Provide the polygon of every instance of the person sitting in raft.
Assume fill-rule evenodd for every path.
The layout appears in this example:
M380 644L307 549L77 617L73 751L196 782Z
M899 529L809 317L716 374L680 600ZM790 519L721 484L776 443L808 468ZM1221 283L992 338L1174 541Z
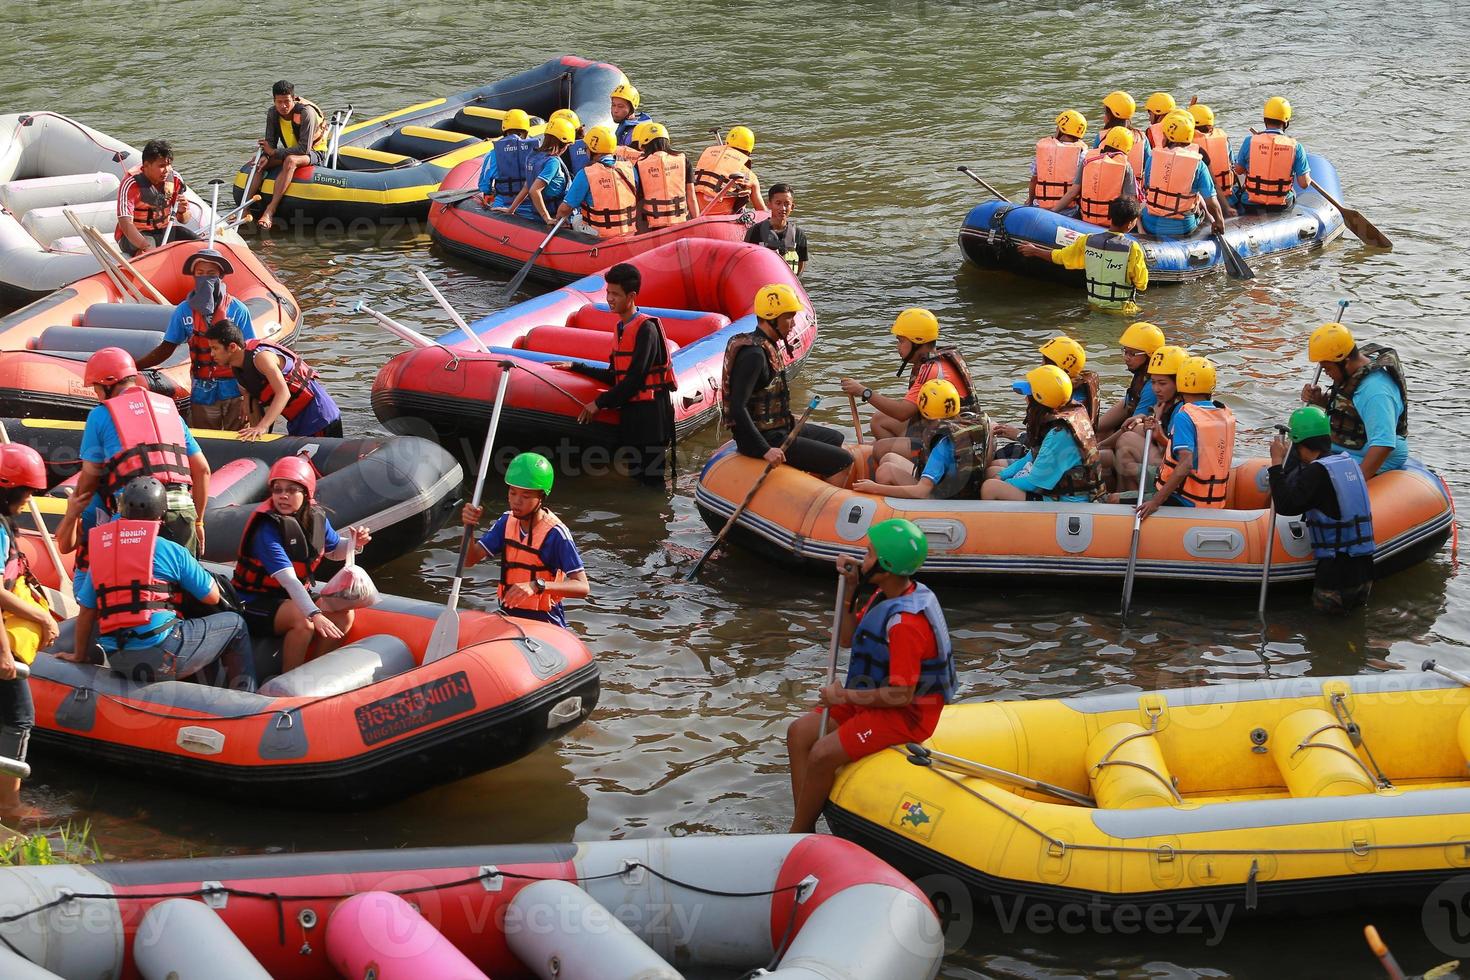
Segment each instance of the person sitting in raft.
M1305 148L1292 137L1285 135L1294 113L1288 99L1276 95L1265 102L1263 113L1264 132L1247 134L1242 141L1234 157L1234 170L1241 178L1236 185L1233 203L1238 212L1245 214L1261 211L1282 211L1293 207L1296 193L1293 184L1303 189L1310 187L1311 177Z
M238 438L252 441L270 432L276 421L285 418L288 436L342 438L343 430L340 409L321 383L315 370L302 357L285 347L257 339L245 340L241 330L228 319L212 325L206 332L212 360L229 368L240 388L247 395L249 425L239 431Z
M1209 215L1213 234L1223 234L1224 218L1209 168L1194 144L1194 121L1188 113L1176 110L1168 115L1163 122L1164 145L1153 151L1143 170L1144 206L1140 221L1145 231L1156 236L1188 236L1198 227L1200 201Z
M770 217L754 225L746 231L744 242L761 245L778 253L799 278L803 272L809 256L807 236L791 216L795 209L794 190L789 183L778 183L771 186L767 195Z
M1139 201L1135 198L1118 197L1108 204L1109 230L1075 238L1063 248L1051 249L1018 240L1015 245L1023 256L1048 260L1067 269L1082 269L1089 304L1095 308L1130 315L1137 314L1136 294L1148 288L1149 273L1142 247L1128 233L1140 217Z
M1072 401L1083 406L1086 410L1089 422L1095 429L1098 415L1099 380L1095 372L1085 370L1086 354L1081 345L1073 339L1064 335L1050 339L1039 348L1043 364L1052 364L1066 372L1072 384ZM998 424L993 427L995 435L1015 440L1021 438L1024 430L1008 424Z
M121 494L118 519L95 526L89 536L90 566L75 595L80 608L72 652L56 654L62 661L90 663L95 628L110 669L139 683L185 679L199 675L214 685L254 692L257 680L245 622L236 612L223 611L196 618L180 618L178 594L186 593L207 606L220 605L222 596L214 578L182 547L161 534L160 524L167 507L166 490L161 482L146 475L131 480Z
M1406 379L1395 349L1375 344L1358 345L1350 331L1339 322L1322 324L1309 338L1309 356L1333 382L1327 392L1312 384L1304 387L1301 400L1327 409L1334 451L1344 451L1357 460L1366 479L1404 467L1408 459Z
M1101 147L1105 134L1116 127L1125 128L1133 138L1129 148L1126 152L1133 172L1141 175L1151 155L1151 148L1145 131L1131 125L1131 120L1136 111L1136 102L1130 94L1116 89L1102 100L1103 120L1093 147Z
M585 142L585 128L576 112L568 108L562 108L554 111L547 121L559 119L567 121L573 128L575 138L572 143L568 146L564 160L570 176L575 178L593 158Z
M645 229L658 229L685 222L698 215L698 204L692 193L693 173L692 165L686 155L674 152L667 129L661 123L651 122L647 124L647 137L642 146L643 154L634 165L637 174L639 223Z
M1150 123L1145 132L1149 145L1153 150L1165 146L1165 139L1163 131L1163 121L1167 115L1179 108L1171 93L1157 92L1148 97L1144 107Z
M263 183L268 169L279 168L275 178L273 195L258 222L260 229L268 230L272 227L274 215L298 168L310 165L320 165L324 162L327 136L322 111L315 104L296 95L293 84L285 80L279 80L272 87L272 107L268 110L264 137L256 142L264 156L256 173L256 182L246 190L244 200L253 197Z
M173 150L167 141L155 138L143 146L140 165L129 170L119 186L117 201L117 222L114 237L124 255L133 256L162 244L165 234L173 241L197 239L197 235L182 223L188 219L190 209L183 180L172 168Z
M876 480L857 480L851 488L856 492L912 499L976 499L984 472L990 437L990 419L983 414L963 413L958 389L948 380L936 379L926 383L920 393L919 409L926 422L921 438L922 452L917 463L904 455L891 453L883 457L876 469Z
M993 464L980 494L985 500L1090 502L1102 493L1102 478L1095 436L1085 408L1072 400L1073 387L1065 371L1048 363L1029 372L1024 380L1013 382L1013 389L1027 397L1026 444L1034 448L1024 456L1007 464Z
M495 555L501 556L501 573L497 593L502 614L551 623L567 628L563 599L586 597L591 590L581 557L565 525L544 505L555 480L551 462L537 453L522 453L511 460L505 474L509 508L468 551L466 568ZM461 513L464 526L475 528L483 515L483 508L467 502Z
M770 284L759 289L752 305L757 329L732 337L725 350L722 372L722 423L732 434L740 454L761 459L772 465L788 464L844 487L854 458L843 447L843 433L808 421L786 449L781 448L796 423L791 411L787 369L792 352L787 339L803 306L794 289L784 284Z
M615 128L614 134L618 145L628 145L632 138L634 128L643 122L652 122L652 117L647 113L640 110L641 96L639 91L625 79L610 92L610 112Z
M1031 166L1030 181L1026 204L1051 209L1075 186L1088 149L1083 141L1088 123L1080 112L1068 108L1056 117L1054 134L1038 141Z
M310 461L298 455L279 458L268 471L269 498L253 511L243 532L232 583L244 607L244 617L252 637L282 637L282 673L303 665L314 638L317 656L335 649L353 625L353 610L326 612L318 608L312 594L315 572L324 559L343 560L351 553L360 552L372 539L367 526L349 527L340 536L315 498L317 475Z
M483 205L494 210L507 211L526 185L529 158L536 150L538 143L529 137L530 117L523 109L511 109L506 112L501 121L501 137L495 140L491 150L484 158L477 183Z
M1114 436L1113 449L1114 476L1112 482L1121 491L1130 486L1151 487L1155 480L1166 441L1166 434L1178 407L1177 375L1184 362L1189 356L1188 352L1177 346L1165 344L1157 348L1147 362L1148 387L1152 395L1152 406L1125 419ZM1149 472L1140 476L1143 448L1148 438L1152 438ZM1119 502L1125 498L1121 493L1113 502Z
M1140 517L1145 520L1163 505L1221 509L1225 507L1230 474L1232 470L1236 423L1228 407L1212 398L1216 380L1216 369L1208 357L1190 356L1179 367L1176 385L1179 401L1165 428L1160 428L1157 418L1145 420L1142 427L1168 432L1153 497L1137 506Z
M1278 435L1271 443L1268 475L1271 498L1278 514L1287 516L1304 515L1316 560L1313 606L1322 612L1344 612L1366 604L1371 590L1376 549L1367 482L1354 457L1332 446L1329 416L1320 406L1310 405L1294 410L1289 421L1289 435ZM1288 453L1294 451L1300 466L1285 467Z
M1217 126L1214 112L1208 105L1196 103L1189 106L1188 110L1195 122L1194 145L1200 150L1201 156L1212 175L1216 191L1220 201L1222 214L1229 218L1235 214L1230 202L1235 188L1235 176L1228 134Z
M575 137L574 129L568 121L562 119L548 122L545 126L541 143L527 161L527 176L528 182L505 209L521 217L540 220L548 226L555 225L556 217L571 180L562 156Z
M573 220L584 225L586 230L603 238L612 238L634 233L636 229L638 190L638 176L632 165L615 157L612 132L601 126L587 130L586 142L595 159L573 178L557 211L557 219L575 216Z
M927 539L918 527L906 519L889 519L873 525L866 534L867 551L862 558L840 555L835 563L849 598L840 623L839 643L852 648L845 682L827 685L819 691L820 708L814 708L789 724L786 738L794 804L790 833L812 833L841 766L896 745L926 741L935 731L944 705L953 702L958 685L949 630L936 595L913 577L928 556ZM866 584L875 590L858 613L859 591Z
M1106 132L1098 149L1084 155L1068 189L1050 207L1052 211L1076 216L1089 223L1106 227L1111 225L1110 205L1116 199L1125 198L1137 201L1139 193L1138 173L1129 162L1128 155L1135 142L1132 133L1122 126L1116 126ZM1133 230L1130 226L1116 230L1124 232Z
M758 178L751 166L756 139L753 131L743 125L731 128L725 141L708 147L701 155L693 170L695 197L699 213L705 215L734 214L748 207L758 211L766 209Z
M1141 321L1129 325L1119 339L1124 364L1132 377L1123 395L1100 415L1094 427L1098 436L1103 472L1111 489L1119 489L1113 447L1123 437L1122 426L1127 419L1148 414L1156 403L1156 397L1148 375L1149 362L1154 352L1167 343L1162 330L1152 323ZM1128 437L1141 444L1142 436L1132 432Z

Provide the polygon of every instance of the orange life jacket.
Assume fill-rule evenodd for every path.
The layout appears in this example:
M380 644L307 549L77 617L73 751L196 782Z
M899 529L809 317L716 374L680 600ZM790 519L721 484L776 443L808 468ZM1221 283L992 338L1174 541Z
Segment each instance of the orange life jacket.
M160 529L158 521L118 520L96 526L89 533L90 568L89 572L96 595L99 632L109 634L146 625L156 611L177 609L179 594L174 584L156 579L153 570L154 552Z
M1039 140L1036 145L1035 165L1036 169L1034 202L1037 206L1048 207L1058 201L1070 190L1077 175L1077 169L1086 150L1085 144L1080 140L1065 143L1054 135Z
M936 379L948 380L955 386L959 395L962 410L976 410L979 404L973 395L973 383L968 367L958 349L953 346L934 349L924 360L915 364L911 374L911 386L916 383L920 385Z
M180 180L170 171L161 188L156 188L143 177L141 165L127 171L126 176L134 180L139 190L138 200L133 209L133 224L140 231L160 231L167 227L169 216L176 211L182 189ZM115 238L120 241L124 237L120 226L115 232Z
M1232 412L1221 403L1214 401L1215 409L1205 408L1203 403L1181 402L1176 409L1188 415L1195 425L1197 437L1192 470L1177 492L1198 507L1219 509L1225 507L1228 484L1232 469L1236 425ZM1171 441L1165 452L1156 484L1156 490L1163 487L1179 464Z
M562 524L552 512L542 506L538 511L527 542L520 539L520 520L507 512L501 564L501 574L496 593L503 607L549 613L557 599L544 591L530 598L516 601L514 605L506 605L506 593L510 586L537 581L563 581L565 576L564 572L550 570L543 561L540 552L548 534Z
M282 358L282 372L289 397L282 414L285 419L292 420L314 400L315 394L310 383L318 377L317 372L298 355L283 346L258 339L251 339L245 344L246 356L240 367L232 369L234 376L242 389L263 406L268 405L275 395L268 379L254 364L255 355L263 348Z
M192 481L183 422L172 400L139 387L132 387L104 402L124 448L107 461L108 478L103 498L108 504L135 477L153 476L167 487L192 487Z
M1106 227L1110 224L1108 212L1111 202L1122 195L1124 179L1128 169L1125 156L1120 153L1112 152L1091 156L1083 167L1078 199L1081 220Z
M1241 179L1250 204L1280 206L1288 202L1293 180L1293 170L1297 140L1282 133L1266 132L1252 135L1246 172Z
M1144 193L1145 201L1151 213L1158 217L1181 217L1193 213L1198 195L1193 186L1201 158L1198 148L1191 146L1164 147L1153 151L1148 179Z
M1149 125L1146 130L1146 137L1150 146L1154 149L1158 149L1164 147L1166 141L1163 132L1163 125L1162 120Z
M748 167L750 156L744 152L726 144L715 144L704 150L693 170L694 190L702 214L732 177L742 176L749 179L751 175ZM720 198L721 212L728 205L731 212L737 195L733 188Z
M616 160L632 164L641 159L643 154L641 150L630 145L625 144L621 144L614 148L613 155Z
M629 399L629 403L634 403L654 400L659 391L672 391L676 389L677 383L671 367L661 323L656 319L640 312L628 321L617 326L615 333L615 342L610 361L610 366L613 373L613 386L619 384L629 373L638 335L643 324L651 323L655 333L653 361L636 393Z
M1128 155L1129 161L1135 175L1143 175L1145 162L1145 148L1150 145L1148 136L1144 131L1135 127L1129 126L1128 128L1134 137L1134 143Z
M684 222L689 219L686 180L686 157L682 154L666 152L655 152L639 160L635 166L639 176L639 208L648 228L660 228Z
M1230 193L1234 186L1234 174L1227 133L1217 128L1208 133L1197 133L1194 139L1194 145L1199 149L1209 168L1218 194L1224 195Z
M190 307L190 315L192 322L192 331L188 341L191 364L191 378L203 381L216 381L233 377L233 371L228 367L216 363L212 355L206 333L213 325L228 319L228 309L231 299L227 291L222 301L216 309L214 320L207 322L197 309Z
M325 531L327 520L325 513L319 506L312 505L310 518L311 532L309 536L295 517L283 515L276 511L271 501L267 500L258 506L249 518L240 543L232 582L237 592L284 597L289 595L249 547L259 525L267 521L275 523L280 532L283 545L297 579L307 588L311 587L315 572L325 557Z
M584 171L588 181L588 196L581 209L584 222L597 231L600 237L615 237L633 233L636 229L637 199L632 166L622 160L609 165L597 160L589 164Z

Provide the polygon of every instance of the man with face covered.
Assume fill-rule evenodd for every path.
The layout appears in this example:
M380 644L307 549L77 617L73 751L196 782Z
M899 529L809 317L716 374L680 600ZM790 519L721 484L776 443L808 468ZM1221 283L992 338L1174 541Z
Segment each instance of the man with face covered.
M189 256L181 267L184 275L194 277L194 286L187 298L177 306L161 343L137 361L137 369L144 370L165 362L181 343L188 343L191 363L191 391L190 426L238 432L248 422L245 399L230 367L216 362L211 353L206 333L212 325L228 320L236 325L247 342L255 337L250 313L244 302L229 295L223 276L234 272L233 265L227 257L215 249L205 248Z

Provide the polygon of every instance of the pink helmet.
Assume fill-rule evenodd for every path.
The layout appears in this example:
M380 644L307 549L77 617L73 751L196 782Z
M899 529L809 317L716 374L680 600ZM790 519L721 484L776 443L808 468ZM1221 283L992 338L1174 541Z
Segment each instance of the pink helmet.
M124 349L117 347L106 347L97 351L88 359L84 374L84 382L88 385L111 385L139 373L132 356Z
M308 499L314 499L318 474L309 460L301 456L288 456L277 460L270 468L268 474L268 481L283 480L294 482L304 487Z
M12 443L0 445L0 487L10 488L17 487L27 487L37 491L45 491L48 485L45 464L39 452L30 446Z

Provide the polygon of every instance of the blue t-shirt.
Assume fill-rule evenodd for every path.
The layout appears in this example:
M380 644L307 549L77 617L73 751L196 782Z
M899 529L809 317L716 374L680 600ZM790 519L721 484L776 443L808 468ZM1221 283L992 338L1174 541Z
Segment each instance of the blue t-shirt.
M238 385L233 377L216 380L192 379L190 395L191 403L201 405L210 405L242 395ZM164 341L178 345L187 345L194 330L193 310L187 300L176 307L164 335ZM246 340L255 339L250 312L246 305L236 297L227 297L226 315L241 331Z
M85 462L103 465L122 451L123 446L110 412L105 404L99 404L90 411L85 424L81 443L80 458ZM191 456L201 452L199 445L189 428L185 427L184 432L186 454Z
M177 585L194 598L203 600L215 585L214 580L185 548L159 535L155 542L152 568L155 579ZM148 623L130 631L127 641L121 644L121 649L147 649L158 645L162 638L162 629L178 617L176 610L154 610ZM89 569L82 577L75 590L78 604L93 609L97 608L96 593ZM107 653L116 652L120 647L118 633L102 633L99 638L100 644Z
M1157 403L1158 399L1152 383L1146 381L1140 393L1138 403L1132 415L1137 416L1149 414Z
M1397 424L1405 408L1402 394L1397 385L1385 370L1374 370L1362 381L1352 395L1352 402L1362 420L1367 436L1363 449L1345 449L1334 444L1333 451L1345 451L1361 464L1368 449L1376 447L1392 447L1392 451L1379 469L1379 473L1404 468L1408 457L1407 439L1397 435Z
M533 181L538 179L546 183L542 191L542 197L548 211L553 217L567 191L569 180L567 169L560 157L551 157L545 162ZM521 216L539 220L540 217L529 194L515 213Z
M580 209L587 201L590 195L590 189L585 169L580 171L572 178L562 202L573 209ZM598 157L597 162L610 166L616 163L616 157L610 154ZM636 190L640 184L636 168L633 172L633 188Z
M928 478L936 487L947 477L956 472L957 464L952 439L946 435L936 443L930 452L920 478Z
M1292 178L1298 178L1310 174L1306 151L1302 143L1298 141L1293 155ZM1252 135L1246 135L1237 149L1234 160L1234 165L1248 172ZM1243 180L1237 180L1235 195L1237 199L1250 200L1245 190ZM1287 206L1291 204L1295 197L1295 187L1287 191ZM1281 134L1281 130L1275 127L1266 127L1263 132Z
M1026 492L1043 493L1050 491L1065 475L1068 471L1082 463L1082 457L1075 441L1068 432L1056 427L1046 434L1038 451L1029 453L1013 462L1000 474L1000 479ZM1060 500L1087 502L1087 495L1063 495Z
M1145 203L1140 221L1145 231L1155 236L1175 236L1186 235L1194 231L1200 224L1197 215L1191 214L1181 217L1159 217L1152 215ZM1207 199L1216 197L1213 178L1209 171L1208 165L1201 159L1197 165L1191 191ZM1151 156L1144 164L1144 186L1147 187L1153 160Z
M547 533L539 552L543 565L554 573L559 572L568 577L584 569L583 561L565 526L559 525ZM489 556L496 556L503 552L507 523L513 519L508 510L477 540ZM504 614L553 623L565 628L567 624L562 603L555 600L549 613L544 613L538 610L500 608ZM520 534L520 522L516 521L517 533ZM529 542L529 535L520 540Z
M261 563L270 575L291 567L292 563L286 551L279 527L272 521L261 519L256 524L246 548L249 554ZM325 519L324 548L329 554L340 546L340 536L329 521ZM264 602L270 597L257 593L244 592L241 599L249 605L252 601ZM303 582L304 587L310 583Z
M617 124L615 132L616 141L620 145L631 145L633 130L642 122L652 121L652 117L644 111L634 111L622 122Z

